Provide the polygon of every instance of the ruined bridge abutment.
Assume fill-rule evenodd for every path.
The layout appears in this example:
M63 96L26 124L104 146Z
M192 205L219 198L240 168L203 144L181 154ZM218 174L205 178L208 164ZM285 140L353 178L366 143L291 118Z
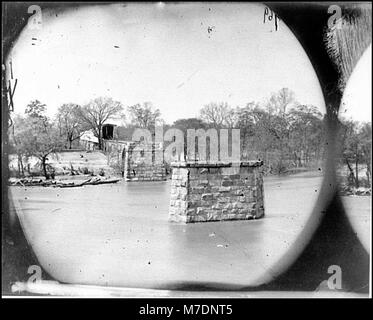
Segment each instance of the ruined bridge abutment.
M116 141L104 140L103 150L108 158L108 164L117 170L117 172L121 172L126 181L162 181L166 180L166 171L165 164L163 160L163 146L159 143L142 143L130 141ZM156 154L158 157L156 160Z

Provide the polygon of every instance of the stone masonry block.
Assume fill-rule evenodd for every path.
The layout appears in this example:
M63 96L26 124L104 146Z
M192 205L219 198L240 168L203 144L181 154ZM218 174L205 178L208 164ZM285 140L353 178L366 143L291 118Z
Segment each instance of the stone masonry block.
M225 163L177 163L172 166L172 176L169 220L185 223L230 220L256 219L264 216L263 195L263 178L261 168L262 162L256 161L249 161L237 164Z

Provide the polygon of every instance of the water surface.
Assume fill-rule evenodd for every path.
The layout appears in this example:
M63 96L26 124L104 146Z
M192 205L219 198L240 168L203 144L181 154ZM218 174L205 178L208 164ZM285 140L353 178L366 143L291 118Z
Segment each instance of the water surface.
M237 288L261 283L272 279L276 274L276 263L292 244L306 224L319 194L322 176L313 174L300 174L287 177L265 178L264 186L265 200L265 215L264 219L245 221L232 221L186 224L172 223L168 221L168 211L170 192L170 181L160 182L135 182L73 188L10 187L10 194L26 235L44 269L57 280L68 283L154 288L172 288L188 285L199 284Z

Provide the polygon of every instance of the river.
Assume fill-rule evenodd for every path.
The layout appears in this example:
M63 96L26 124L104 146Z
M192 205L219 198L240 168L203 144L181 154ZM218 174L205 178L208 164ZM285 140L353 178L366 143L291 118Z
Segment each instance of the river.
M277 274L276 263L295 241L306 224L318 197L322 181L322 175L305 173L284 177L272 177L264 179L265 207L265 218L256 220L244 221L232 221L186 224L171 223L167 220L170 190L170 181L160 182L122 182L110 185L88 186L74 188L10 187L10 197L19 217L26 236L43 268L58 281L71 283L150 288L178 288L185 285L206 285L237 288L257 284L273 279Z

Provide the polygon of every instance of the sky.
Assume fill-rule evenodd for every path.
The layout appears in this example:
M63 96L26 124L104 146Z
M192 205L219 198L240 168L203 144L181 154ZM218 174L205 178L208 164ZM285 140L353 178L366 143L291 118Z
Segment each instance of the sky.
M370 45L363 54L357 63L347 83L343 96L341 107L339 111L340 116L346 119L350 119L361 122L371 122L372 112L372 46Z
M42 11L41 28L35 29L28 25L22 32L9 57L12 62L14 78L19 79L14 98L15 112L22 113L29 102L36 99L46 104L49 115L53 115L59 106L68 102L84 104L99 96L109 96L127 106L148 101L161 110L162 118L170 123L180 118L197 117L201 107L210 102L226 101L233 107L242 106L251 101L264 102L272 93L286 87L294 91L296 100L301 103L316 105L324 114L325 106L319 82L307 55L295 37L281 20L277 32L272 21L263 22L265 6L259 4L247 3L223 4L184 3L174 4L155 3L141 4L117 4L110 5L97 5L66 10L62 12Z

